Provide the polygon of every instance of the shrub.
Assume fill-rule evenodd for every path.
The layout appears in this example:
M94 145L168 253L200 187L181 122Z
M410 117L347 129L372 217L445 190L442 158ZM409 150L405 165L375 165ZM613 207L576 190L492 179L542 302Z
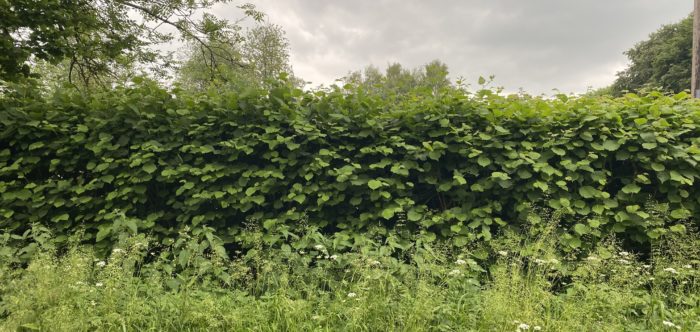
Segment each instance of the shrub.
M697 164L700 159L700 106L686 95L664 96L659 94L627 95L621 98L557 96L551 99L523 96L502 96L485 90L472 95L454 89L435 96L416 96L394 106L356 92L338 89L306 93L281 84L264 94L189 95L145 84L89 96L65 93L50 97L3 98L0 102L0 227L22 238L37 223L54 231L54 242L61 245L77 229L104 254L126 231L151 233L163 246L172 246L185 226L202 238L202 246L221 252L239 247L247 240L241 230L252 225L265 231L264 242L297 251L312 244L298 237L300 226L313 225L324 234L334 234L333 247L352 248L379 239L398 249L410 246L405 234L420 234L425 241L442 237L461 247L476 239L489 240L496 232L539 223L538 209L558 210L563 216L557 229L558 239L569 248L588 247L611 232L640 244L671 231L683 232L681 221L700 214ZM652 213L648 201L660 201L668 213Z

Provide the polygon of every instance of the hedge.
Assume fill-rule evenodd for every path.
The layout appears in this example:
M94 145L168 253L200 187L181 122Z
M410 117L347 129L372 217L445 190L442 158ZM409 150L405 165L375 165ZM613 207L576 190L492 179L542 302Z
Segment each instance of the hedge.
M148 233L165 243L172 243L185 226L191 229L206 227L225 244L235 245L246 227L257 227L266 231L265 241L275 245L292 239L301 225L312 225L334 235L336 247L351 247L371 234L386 234L390 231L420 232L425 239L444 238L459 246L476 239L488 239L502 228L538 223L540 209L558 210L563 215L558 230L562 242L572 248L584 247L611 233L639 242L648 241L670 231L683 231L686 220L698 217L700 198L697 182L700 157L700 104L686 95L665 96L660 94L628 95L621 98L503 96L484 90L475 95L453 90L434 96L417 96L392 105L358 91L337 89L320 92L304 92L281 85L264 94L191 95L146 84L88 96L68 92L51 97L4 97L0 103L0 229L20 235L35 223L50 228L59 244L77 230L85 231L84 238L102 248L110 248L122 229ZM649 201L669 206L665 215L649 209Z

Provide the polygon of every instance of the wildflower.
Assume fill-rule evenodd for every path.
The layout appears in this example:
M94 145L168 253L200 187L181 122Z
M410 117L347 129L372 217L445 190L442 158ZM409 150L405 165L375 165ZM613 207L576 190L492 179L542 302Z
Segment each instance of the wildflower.
M461 259L457 259L455 262L455 264L459 265L463 265L466 264L466 261L465 261Z
M350 298L353 298L357 296L357 294L353 292L351 292L346 295Z
M672 274L678 274L678 272L673 268L670 267L668 268L663 269L664 272L668 272Z
M621 256L626 257L630 255L630 253L625 251L623 251L619 253Z
M594 256L588 256L586 259L586 260L591 261L599 261L600 259L598 257Z
M338 256L336 255L332 255L328 258L331 260L336 260Z
M681 328L680 326L675 324L672 322L664 320L662 323L665 326L670 328L674 328L680 330Z
M299 252L300 255L304 255L306 252L302 250L300 251Z
M502 251L498 251L498 254L502 256L507 256L508 254L508 252L506 251L500 250Z
M124 250L119 248L114 248L116 249L113 249L112 253L115 254L119 254L124 252Z
M618 259L618 262L625 265L630 264L630 261L629 261L625 259Z
M691 266L693 265L688 264L686 265L684 265L683 268L690 269L694 268Z
M320 316L316 315L314 315L310 318L313 320L319 320L320 318Z
M106 262L102 261L100 261L95 264L98 267L102 267L106 266Z
M103 285L103 283L99 282L98 282L94 285L97 287L102 287Z
M84 285L85 283L81 281L77 281L76 284L77 285Z
M331 257L329 255L325 255L324 257L325 259L329 259Z
M539 259L535 259L534 261L536 264L541 265L547 262L543 261L545 260Z
M450 276L457 276L461 274L461 271L457 269L455 269L451 270L448 274Z
M651 265L647 264L646 264L642 266L646 269L650 269L651 267Z
M317 245L316 246L315 244L314 249L319 250L319 251L324 249L324 246L319 244Z
M534 326L533 329L535 331L541 331L542 329L542 327L540 326Z
M530 326L528 324L522 323L517 326L517 331L522 331L531 329L530 328Z
M379 261L375 260L374 260L370 262L370 266L378 266L382 264Z
M653 281L656 279L654 277L650 277L649 280L649 281Z
M559 260L552 258L553 259L549 259L548 262L548 263L552 264L556 264L555 265L560 263Z
M90 302L92 306L96 306L96 301L93 300Z

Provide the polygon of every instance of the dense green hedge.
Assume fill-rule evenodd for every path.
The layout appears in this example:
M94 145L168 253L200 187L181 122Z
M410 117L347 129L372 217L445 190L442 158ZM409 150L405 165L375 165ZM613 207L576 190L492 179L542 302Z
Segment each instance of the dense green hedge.
M630 95L619 99L502 97L486 91L471 96L453 90L437 97L417 96L399 105L388 105L357 92L340 90L307 94L281 86L264 95L188 96L146 85L87 97L69 94L46 98L4 98L0 104L0 228L21 234L33 223L48 225L61 241L74 230L82 229L101 246L108 248L120 228L150 232L167 243L175 239L183 226L209 227L226 243L235 243L242 228L257 225L268 231L264 241L278 244L294 234L300 224L312 224L335 234L335 246L346 247L364 239L368 228L375 234L397 229L423 233L424 238L447 237L460 246L477 237L489 238L500 228L538 222L537 208L562 210L561 241L576 248L614 231L641 242L659 236L668 230L682 230L681 221L699 214L700 191L697 183L700 154L700 104L686 96ZM669 204L669 213L659 214L646 208L650 200Z

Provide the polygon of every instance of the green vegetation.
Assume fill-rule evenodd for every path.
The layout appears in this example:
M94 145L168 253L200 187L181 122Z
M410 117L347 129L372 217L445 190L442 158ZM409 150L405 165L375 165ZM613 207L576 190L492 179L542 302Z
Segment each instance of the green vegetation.
M623 71L618 73L618 78L605 92L618 96L628 91L635 92L642 89L651 90L659 90L676 93L690 89L692 50L692 30L693 22L692 15L676 23L666 25L650 35L648 39L638 43L632 48L625 52L630 61L629 67Z
M536 209L564 210L568 216L557 233L559 241L569 249L587 249L611 233L644 251L649 241L670 231L681 232L685 229L679 222L700 214L697 164L700 160L700 105L685 95L629 95L619 99L558 96L551 100L521 96L502 97L484 89L475 95L449 88L438 94L414 95L397 104L359 92L340 90L306 93L281 83L266 93L195 95L167 91L146 82L140 86L86 96L70 92L50 97L35 96L9 97L0 101L0 228L31 241L30 225L36 222L52 230L59 245L78 229L84 230L86 240L108 253L122 230L151 233L163 245L177 241L179 231L188 226L206 235L216 250L240 248L247 223L259 225L267 231L266 242L277 247L290 246L303 222L312 225L333 236L338 247L357 248L379 235L396 248L408 248L407 234L420 233L431 239L446 239L458 247L478 238L487 241L501 229L517 229L540 222ZM663 203L659 213L649 209L649 200ZM294 250L303 249L304 244L296 243Z
M450 82L447 65L436 60L412 71L394 63L383 73L372 66L344 77L345 85L303 92L289 65L288 42L281 27L262 21L264 15L248 4L237 7L257 23L249 29L203 12L221 0L10 1L0 7L0 330L25 331L395 331L629 331L700 330L700 186L700 103L683 92L675 95L656 92L623 95L623 91L683 91L688 84L689 19L663 28L626 53L633 62L611 87L578 97L559 95L550 98L502 94L497 90L466 91L462 81ZM179 35L190 49L171 89L156 80L171 74L166 55L152 47ZM161 34L152 24L171 25L179 34Z
M646 259L620 249L615 241L605 240L583 260L559 251L551 233L541 232L534 235L507 233L488 244L483 242L458 250L449 249L436 243L419 245L397 256L393 249L384 245L367 246L352 252L338 252L332 241L311 230L303 236L313 238L312 247L305 251L285 252L265 245L265 232L249 230L253 249L229 259L216 255L193 255L187 259L188 268L178 273L171 271L170 250L141 236L125 237L107 257L96 255L89 248L71 245L66 253L57 258L54 249L41 249L26 269L14 269L4 261L0 273L0 329L26 331L241 331L434 331L692 331L700 329L700 240L695 232L665 236L654 242L653 255ZM180 238L188 246L200 246L191 234L182 233ZM550 230L556 228L556 218L542 218ZM481 256L480 251L494 252L488 258Z

